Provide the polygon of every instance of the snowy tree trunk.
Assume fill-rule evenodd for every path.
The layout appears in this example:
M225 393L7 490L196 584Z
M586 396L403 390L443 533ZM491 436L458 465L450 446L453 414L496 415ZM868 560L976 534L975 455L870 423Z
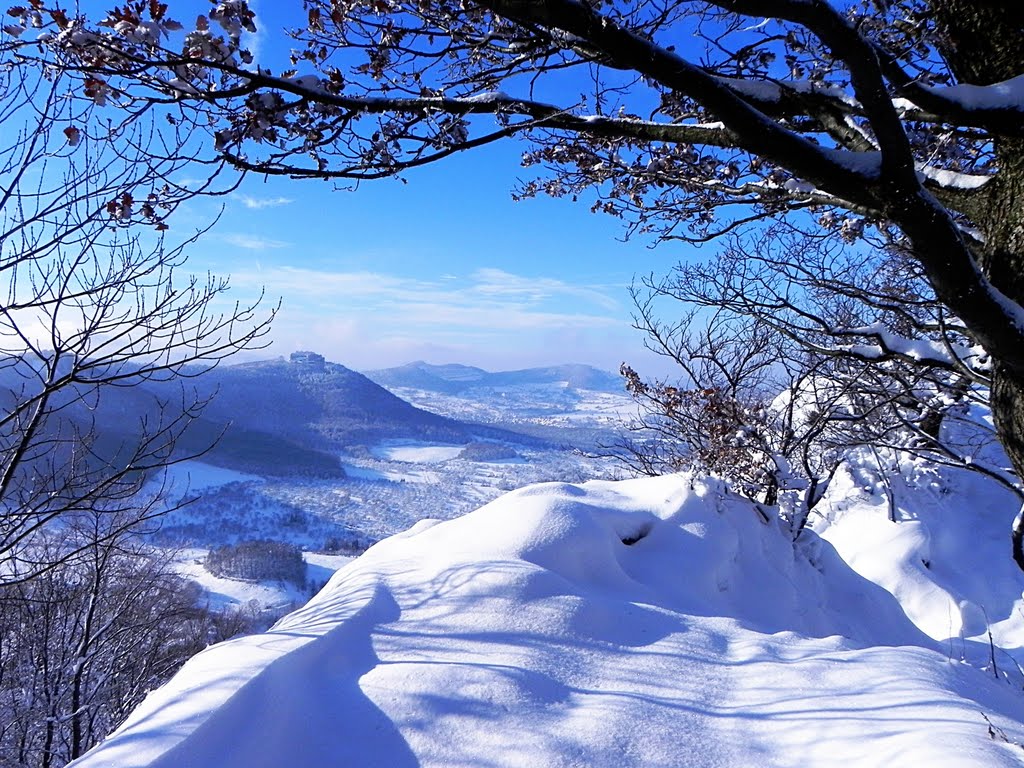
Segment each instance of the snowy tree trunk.
M1019 0L997 3L979 3L973 0L932 0L932 8L944 27L948 38L942 52L961 83L985 85L1009 79L1024 72L1024 53L1019 44L1024 35L1024 9ZM996 141L995 151L999 172L982 207L970 213L983 232L986 242L979 248L978 259L988 277L1007 296L1024 306L1024 140L1017 137L1002 137ZM991 407L999 437L1019 478L1024 478L1024 373L1000 362L996 354L991 391ZM1013 558L1024 570L1024 515L1018 515L1012 530Z
M982 262L993 283L1009 297L1024 305L1024 141L1018 140L1003 140L996 149L1001 171L997 184L993 190L986 217L983 221L986 240ZM991 388L992 411L999 437L1019 477L1024 479L1024 375L996 361ZM1019 518L1013 529L1013 545L1014 559L1024 570L1024 529Z

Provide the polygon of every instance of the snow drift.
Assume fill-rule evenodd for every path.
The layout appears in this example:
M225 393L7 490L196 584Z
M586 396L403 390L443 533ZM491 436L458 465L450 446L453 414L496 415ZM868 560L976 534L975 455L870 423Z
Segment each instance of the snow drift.
M782 524L713 482L676 476L643 480L539 485L511 493L465 517L442 523L426 521L381 543L337 573L316 598L265 633L214 646L195 658L169 683L151 695L115 734L73 766L247 767L284 765L435 766L995 766L1024 764L1024 694L963 661L912 623L892 594L852 570L829 543L808 530L794 548Z

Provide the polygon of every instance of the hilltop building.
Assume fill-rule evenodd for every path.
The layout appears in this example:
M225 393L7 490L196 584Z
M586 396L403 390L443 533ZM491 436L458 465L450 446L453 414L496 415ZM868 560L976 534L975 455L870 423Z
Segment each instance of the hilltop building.
M297 351L290 354L290 363L308 367L317 370L324 370L326 362L324 356L311 351Z

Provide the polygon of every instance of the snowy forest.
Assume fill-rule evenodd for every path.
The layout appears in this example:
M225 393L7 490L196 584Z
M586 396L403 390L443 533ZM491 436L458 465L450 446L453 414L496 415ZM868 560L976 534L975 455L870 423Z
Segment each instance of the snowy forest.
M732 0L689 2L594 0L308 0L280 3L287 26L268 29L256 3L239 0L70 4L32 0L6 9L0 34L0 400L0 766L243 766L283 764L438 765L1022 765L1024 756L1024 7L1008 0ZM191 205L220 200L257 178L359 189L505 142L518 146L523 171L507 183L513 199L552 198L618 220L622 235L653 247L630 288L635 326L675 375L655 376L627 360L619 372L632 406L616 428L555 477L505 467L540 459L561 423L516 444L507 432L415 411L341 365L309 377L283 361L237 369L236 380L280 370L281 433L235 440L211 382L235 356L267 347L279 308L272 299L239 300L225 276L191 274L188 254L217 224L186 225ZM309 603L271 625L253 609L216 607L175 568L167 537L177 526L202 534L176 470L233 451L253 473L291 445L290 460L339 485L353 469L372 474L336 497L370 496L385 478L390 499L431 499L393 531L382 525ZM415 420L452 443L429 461L460 461L445 477L494 480L481 494L397 492L384 460L413 462L389 420ZM308 583L301 542L211 541L205 568L216 576ZM342 380L388 408L343 415ZM289 63L272 69L254 49L269 40ZM358 434L362 463L342 464L342 443ZM257 499L251 486L236 485L209 498ZM309 528L335 537L346 530L338 516ZM501 494L513 480L557 480ZM331 420L306 416L320 395Z

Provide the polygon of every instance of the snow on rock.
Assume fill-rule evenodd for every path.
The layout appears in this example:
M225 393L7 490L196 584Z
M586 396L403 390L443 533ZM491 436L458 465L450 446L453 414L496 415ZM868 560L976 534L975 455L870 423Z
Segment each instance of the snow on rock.
M718 483L674 476L630 481L537 485L509 494L466 516L447 522L426 521L377 545L335 575L319 595L264 634L229 641L199 654L168 684L151 694L120 730L74 766L234 768L269 765L448 766L973 766L1020 765L1024 759L1024 736L1024 695L950 655L909 621L894 596L849 568L830 544L809 531L795 549L777 520L766 523L750 503L728 495Z

